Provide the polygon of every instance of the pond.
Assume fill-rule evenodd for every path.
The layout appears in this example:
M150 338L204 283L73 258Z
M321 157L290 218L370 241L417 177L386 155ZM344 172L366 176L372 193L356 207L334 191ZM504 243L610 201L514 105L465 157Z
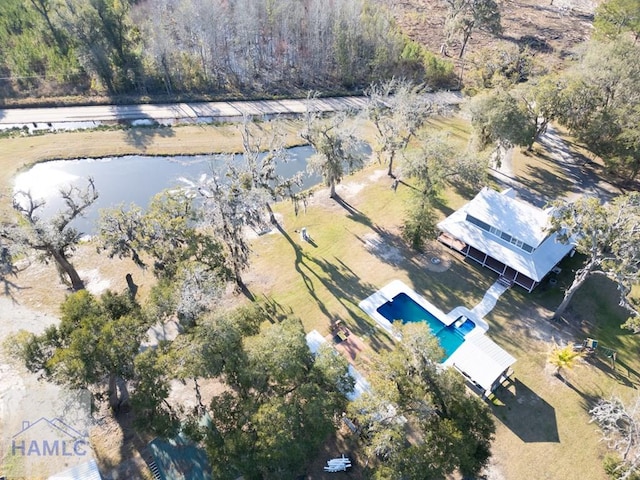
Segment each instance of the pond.
M100 209L112 207L121 204L127 205L134 203L144 208L153 196L163 190L184 185L179 178L195 180L205 173L210 174L224 168L224 155L169 156L134 156L111 157L95 159L60 160L36 164L28 170L16 176L13 191L30 191L34 199L42 199L47 201L40 214L47 219L64 206L58 190L71 184L86 187L87 177L92 177L100 196L96 202L86 211L85 217L76 219L72 225L80 231L87 234L93 233ZM306 172L307 160L314 151L310 146L288 148L289 161L278 165L276 171L280 175L288 179L299 172ZM303 174L303 190L319 183L321 179L318 175ZM242 162L242 155L234 155L234 162Z

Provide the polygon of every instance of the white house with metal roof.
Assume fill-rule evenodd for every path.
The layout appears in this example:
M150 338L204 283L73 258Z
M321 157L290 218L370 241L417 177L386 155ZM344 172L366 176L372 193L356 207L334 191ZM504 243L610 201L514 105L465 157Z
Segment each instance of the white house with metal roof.
M571 244L560 243L557 234L548 231L552 209L542 209L518 199L514 190L510 188L499 193L485 186L472 200L437 225L441 233L438 238L442 243L476 261L499 274L504 282L518 285L530 292L542 281L573 248Z

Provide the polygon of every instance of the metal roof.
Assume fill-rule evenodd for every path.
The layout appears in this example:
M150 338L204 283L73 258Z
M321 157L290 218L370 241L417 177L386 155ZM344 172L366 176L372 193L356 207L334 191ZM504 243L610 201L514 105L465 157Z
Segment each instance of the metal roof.
M96 461L92 459L90 461L80 464L48 477L48 480L102 480Z
M557 234L548 234L547 227L550 212L525 203L514 197L511 189L500 193L485 187L472 200L437 225L440 230L461 241L477 249L539 283L572 249L573 245L559 242ZM524 242L536 247L531 254L468 221L468 214Z
M492 390L495 382L515 363L516 359L485 335L478 335L465 338L465 341L447 360L444 365L453 366L461 372L487 392Z

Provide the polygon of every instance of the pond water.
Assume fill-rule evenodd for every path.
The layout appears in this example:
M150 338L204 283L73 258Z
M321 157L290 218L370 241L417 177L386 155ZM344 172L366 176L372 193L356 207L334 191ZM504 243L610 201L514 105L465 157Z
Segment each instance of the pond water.
M37 164L30 169L16 176L13 191L30 191L34 199L43 199L47 202L40 212L43 217L49 217L62 208L63 204L58 191L72 184L83 188L87 183L87 177L92 177L100 196L96 202L86 211L85 217L76 219L72 225L87 235L93 233L99 210L121 204L127 205L134 203L144 208L155 194L163 190L184 185L179 178L195 180L205 173L210 174L224 168L224 155L207 155L160 157L134 155L130 156L87 159L51 161ZM276 170L279 175L289 178L299 172L306 172L307 160L314 150L308 146L288 148L289 162L278 165ZM303 190L321 182L321 177L304 173ZM235 155L234 161L242 162L242 155Z

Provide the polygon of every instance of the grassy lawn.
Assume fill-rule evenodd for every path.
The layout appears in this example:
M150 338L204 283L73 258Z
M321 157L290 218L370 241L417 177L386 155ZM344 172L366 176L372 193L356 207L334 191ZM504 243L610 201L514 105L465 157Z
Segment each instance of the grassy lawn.
M580 259L576 256L565 261L556 286L544 283L530 295L517 288L507 291L486 318L490 326L488 335L516 358L514 382L499 390L490 403L499 426L493 448L497 479L605 479L601 461L605 450L595 426L589 423L588 410L597 398L614 395L631 398L640 381L639 339L618 327L627 316L617 305L617 293L610 283L600 278L591 279L576 295L563 321L556 322L549 320ZM368 347L354 361L366 373L368 357L394 343L357 307L360 301L390 281L399 278L446 313L460 304L472 309L496 279L495 275L433 243L422 256L407 249L399 234L411 189L403 184L394 192L384 166L374 164L346 178L337 190L341 201L330 200L326 189L317 189L305 211L295 215L291 203L282 203L273 207L281 220L280 231L254 239L251 269L245 274L249 289L256 298L267 300L277 309L300 317L307 330L316 329L327 335L330 321L339 317ZM0 183L6 191L16 170L40 159L132 153L195 153L239 150L236 126L211 127L191 126L156 132L150 130L71 133L0 140ZM601 352L566 373L562 381L546 363L547 354L554 342L581 341L590 336L619 353L615 370ZM519 155L514 160L514 171L525 172L522 183L555 197L568 189L569 181L549 158ZM88 246L80 249L79 259L88 265L113 265L103 274L113 276L115 286L124 288L124 273L135 268L127 261L118 266L99 256ZM442 218L460 206L473 192L452 189L444 194L438 209ZM431 123L435 129L449 126L462 143L468 137L468 125L460 119L438 120ZM429 267L432 255L442 257L445 268L437 271ZM135 273L134 278L146 288L153 282L151 275ZM298 231L305 226L313 242L303 242ZM28 299L35 301L35 290L18 293Z

